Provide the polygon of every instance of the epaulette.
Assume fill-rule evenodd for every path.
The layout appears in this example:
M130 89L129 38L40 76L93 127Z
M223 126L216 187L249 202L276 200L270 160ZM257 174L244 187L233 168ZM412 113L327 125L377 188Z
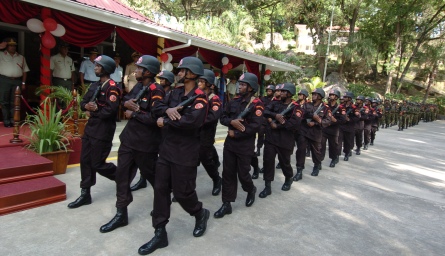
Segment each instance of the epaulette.
M252 103L257 104L258 103L262 103L262 102L259 98L255 98L252 102Z
M204 94L204 93L201 89L198 88L195 90L195 94L201 95L199 94Z
M274 98L273 96L272 101L281 101L275 97Z
M110 86L116 86L116 84L114 80L110 80L109 82Z
M240 97L241 96L236 96L232 99L239 99Z
M214 100L219 100L220 99L218 95L215 95L211 98Z
M149 86L150 90L155 90L156 89L156 85L157 84L153 83Z

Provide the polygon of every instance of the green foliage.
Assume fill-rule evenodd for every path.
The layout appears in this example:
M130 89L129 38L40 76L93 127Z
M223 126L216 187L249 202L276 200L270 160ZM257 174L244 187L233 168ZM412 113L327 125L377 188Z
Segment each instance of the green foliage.
M402 101L400 100L405 100L406 98L406 96L405 95L400 93L396 93L392 94L393 93L389 93L385 94L385 99L393 100Z
M310 92L314 91L317 88L324 88L322 87L326 86L326 82L323 82L321 78L317 76L316 76L309 79L307 78L303 79L304 82L303 82L301 86L308 90Z
M272 72L271 79L266 83L271 84L278 84L282 83L289 82L296 84L298 84L301 79L304 75L303 70L298 70L295 72ZM255 53L278 60L295 65L300 66L300 57L293 54L285 54L276 50L262 49L255 51Z
M30 143L27 147L39 154L62 150L66 151L69 144L68 139L66 136L65 125L62 121L62 116L61 111L56 111L56 104L52 103L49 97L41 103L43 108L36 108L36 115L27 115L27 116L22 126L27 125L31 131L31 134L29 138Z
M352 92L355 96L361 95L367 97L374 97L375 95L374 90L373 92L372 88L367 85L363 84L349 84L347 87L348 91Z

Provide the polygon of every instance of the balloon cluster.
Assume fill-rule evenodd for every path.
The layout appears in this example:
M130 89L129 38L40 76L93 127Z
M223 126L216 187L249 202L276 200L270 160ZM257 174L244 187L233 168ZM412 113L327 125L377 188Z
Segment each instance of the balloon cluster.
M160 58L163 63L163 69L161 70L165 70L172 71L173 69L173 65L171 63L173 57L172 56L170 53L162 53L160 56Z
M37 33L44 33L41 38L42 44L45 48L51 49L55 47L56 43L56 41L53 35L59 37L63 36L66 32L65 28L60 24L57 24L57 23L54 19L50 18L46 18L43 22L37 19L33 18L27 21L27 26L30 31Z
M271 77L270 76L272 71L268 69L266 70L265 71L264 80L266 81L270 80Z
M222 61L223 66L221 70L223 72L221 73L227 74L229 70L233 68L233 66L230 62L229 64L229 59L227 57L223 57L221 61Z

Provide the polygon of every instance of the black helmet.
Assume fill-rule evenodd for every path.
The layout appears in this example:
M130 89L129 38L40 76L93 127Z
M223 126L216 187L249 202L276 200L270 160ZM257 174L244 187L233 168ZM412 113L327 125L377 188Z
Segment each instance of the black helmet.
M199 76L203 76L204 74L204 70L202 61L198 58L194 57L184 57L179 63L178 67L176 68L181 69L187 69L191 71L193 73Z
M300 94L305 95L307 98L309 95L309 94L307 90L306 89L302 89L297 93Z
M252 73L247 72L243 74L242 74L238 81L241 82L247 83L253 90L253 92L257 92L258 90L258 79L256 75Z
M365 100L368 101L369 99L369 101L373 100L369 97L366 97Z
M158 74L160 70L160 63L158 59L152 56L148 55L144 55L140 57L136 63L136 66L139 66L144 68L147 69L150 73L154 74Z
M265 89L266 91L269 90L275 91L275 86L273 85L268 85Z
M325 97L325 93L323 89L321 88L316 88L312 93L312 94L316 93L320 95L322 99Z
M345 95L345 97L348 97L352 99L354 98L354 94L351 92L346 92Z
M296 93L296 88L294 84L290 83L285 83L281 86L281 90L283 90L288 91L291 95L295 95Z
M331 91L330 89L329 95L332 95L333 94L337 96L337 98L340 98L340 91L336 89L332 89Z
M167 70L164 70L162 71L158 74L159 79L160 78L162 78L168 80L172 85L174 82L174 74L171 72Z
M98 64L103 67L103 71L108 74L113 74L115 70L116 66L115 60L110 57L105 55L101 55L94 60L95 63Z
M210 84L211 85L213 85L215 82L215 76L214 72L208 69L204 69L204 75L200 76L200 78L206 80L206 82Z
M360 100L364 101L365 99L365 97L361 95L357 96L356 100Z
M379 100L374 98L375 99L371 99L373 100L370 102L375 103L379 104Z

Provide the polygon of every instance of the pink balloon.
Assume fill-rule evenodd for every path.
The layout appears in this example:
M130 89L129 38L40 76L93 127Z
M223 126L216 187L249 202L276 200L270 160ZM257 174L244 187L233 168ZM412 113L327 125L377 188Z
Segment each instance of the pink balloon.
M43 22L44 28L45 26L46 31L52 31L56 29L57 27L57 23L54 19L50 18L46 18Z
M167 53L162 53L160 56L161 61L163 62L167 62L168 58L168 57Z
M41 38L42 44L45 48L51 49L55 47L56 43L55 39L54 38L49 31L45 31L45 32Z
M233 65L232 63L228 63L227 66L229 70L232 69Z

